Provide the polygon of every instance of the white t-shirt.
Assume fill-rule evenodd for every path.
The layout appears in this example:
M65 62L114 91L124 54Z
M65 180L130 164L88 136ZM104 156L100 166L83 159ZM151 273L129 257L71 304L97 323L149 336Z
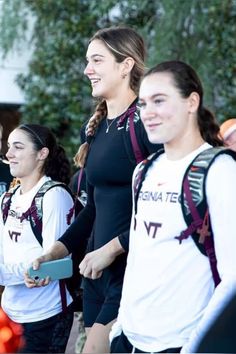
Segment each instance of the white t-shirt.
M62 311L61 299L58 281L52 281L47 287L28 289L24 283L24 272L31 265L33 260L45 253L64 232L68 228L67 219L66 217L73 205L73 200L68 192L63 187L55 187L49 190L43 197L43 206L42 231L43 245L41 246L33 233L29 220L24 220L20 222L21 215L28 210L36 193L43 184L51 178L43 176L39 181L29 192L20 195L20 187L13 195L11 201L11 205L5 225L4 226L1 213L0 218L0 284L5 286L1 304L4 310L11 319L19 323L39 321L50 317ZM67 304L71 304L72 299L67 291Z
M212 275L208 258L200 253L191 236L179 243L175 236L179 236L181 231L185 230L186 226L179 201L184 173L188 165L199 152L210 146L205 144L179 161L168 160L165 154L161 155L148 170L139 195L138 206L136 217L136 230L134 230L134 218L132 218L129 251L120 307L117 323L113 326L110 339L119 334L121 329L134 347L147 352L155 352L174 347L183 347L182 352L193 352L198 339L204 332L206 328L223 306L236 286L236 221L235 212L236 190L236 163L230 156L222 155L218 157L209 170L206 182L206 192L214 235L215 248L217 259L217 267L222 281L215 291Z

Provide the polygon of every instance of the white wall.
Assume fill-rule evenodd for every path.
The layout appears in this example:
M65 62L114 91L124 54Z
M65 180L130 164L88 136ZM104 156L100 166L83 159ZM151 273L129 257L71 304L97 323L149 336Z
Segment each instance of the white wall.
M25 52L20 55L16 53L11 53L6 60L0 60L0 103L20 104L24 103L24 95L22 91L16 83L15 80L16 76L20 73L27 73L27 64L30 56L29 52Z
M27 67L31 54L32 50L27 43L22 43L22 47L20 52L14 51L9 54L6 59L2 59L2 54L0 49L0 104L21 104L25 101L23 92L16 83L15 80L16 76L20 73L27 73ZM1 15L1 8L2 0L0 0L0 17Z

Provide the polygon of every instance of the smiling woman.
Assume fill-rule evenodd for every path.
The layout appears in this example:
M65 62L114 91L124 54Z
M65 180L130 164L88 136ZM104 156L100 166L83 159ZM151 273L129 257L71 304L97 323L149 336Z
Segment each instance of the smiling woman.
M0 218L0 284L5 287L2 297L1 307L13 321L23 326L25 344L22 350L25 353L60 353L65 351L73 319L72 311L69 306L72 300L68 292L64 289L68 307L62 308L62 299L58 281L53 281L48 288L38 288L32 291L24 285L24 274L31 264L34 258L47 251L49 247L53 244L68 227L71 221L68 216L73 208L74 203L72 197L64 187L63 183L47 191L42 199L42 230L40 234L42 242L37 239L32 228L31 221L35 211L31 207L36 194L43 186L50 184L53 180L68 183L70 176L70 165L63 148L58 145L54 136L48 128L33 124L23 124L12 131L8 139L8 150L6 155L9 161L11 174L19 179L20 184L7 193L3 194L0 204L2 208Z
M91 82L92 94L98 101L95 113L86 126L86 142L81 147L77 156L77 163L86 170L88 200L85 207L68 230L48 253L39 259L36 263L61 257L75 249L83 249L89 238L86 256L80 267L81 272L84 276L83 283L83 312L85 325L87 329L87 338L84 348L85 353L104 353L109 352L109 344L108 335L112 324L117 317L126 262L126 254L121 255L102 272L94 271L94 266L98 260L103 262L106 257L102 250L104 245L119 235L119 240L125 247L123 234L128 233L132 208L132 192L131 188L132 174L137 162L157 150L159 146L150 143L139 116L139 109L137 103L137 97L140 81L144 71L145 48L142 37L130 27L112 27L99 30L90 40L86 54L87 64L84 73ZM141 154L137 160L133 147L134 145ZM94 279L98 274L100 279Z

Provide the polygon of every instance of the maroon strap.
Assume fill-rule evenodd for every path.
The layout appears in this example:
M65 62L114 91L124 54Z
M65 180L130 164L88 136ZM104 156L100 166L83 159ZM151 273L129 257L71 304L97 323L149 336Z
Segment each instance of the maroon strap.
M62 310L63 313L66 313L67 309L67 305L66 292L66 286L65 281L66 280L62 279L60 281L59 279L60 294L61 296Z
M130 136L133 149L134 154L135 156L136 162L137 164L145 159L141 151L136 137L134 123L134 118L135 110L132 110L130 114L129 120L130 126ZM136 107L135 108L136 110Z
M179 240L179 243L181 243L183 239L186 239L193 233L202 225L203 221L199 214L197 209L192 199L192 196L189 183L188 178L185 178L183 184L184 191L185 195L193 220L190 225L186 229L181 232L180 236L176 236L175 238Z
M179 241L181 243L183 239L187 238L192 234L197 231L200 235L198 242L201 241L203 244L207 255L209 260L213 278L215 284L215 288L220 282L220 277L217 268L217 263L214 246L213 239L210 235L209 228L209 214L207 208L203 221L199 214L195 204L193 201L189 183L188 178L185 178L183 184L185 196L192 216L193 220L186 230L182 231L180 235L176 237Z

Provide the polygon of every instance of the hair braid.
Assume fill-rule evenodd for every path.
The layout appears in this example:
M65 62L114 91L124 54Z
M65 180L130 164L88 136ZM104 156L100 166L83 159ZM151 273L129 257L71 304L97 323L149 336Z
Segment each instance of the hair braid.
M107 114L107 108L106 101L102 99L97 105L95 109L94 115L90 118L86 128L86 140L79 148L75 156L74 157L74 162L77 167L84 167L88 153L89 149L89 147L99 125L102 120Z

